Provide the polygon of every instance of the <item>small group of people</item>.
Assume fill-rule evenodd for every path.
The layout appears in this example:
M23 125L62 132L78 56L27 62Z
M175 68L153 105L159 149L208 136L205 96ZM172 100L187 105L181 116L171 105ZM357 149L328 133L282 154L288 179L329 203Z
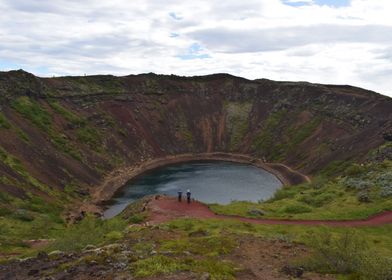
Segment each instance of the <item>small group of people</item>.
M191 193L189 189L188 189L186 193L187 203L190 203L191 201ZM178 191L178 201L181 202L182 200L182 191Z

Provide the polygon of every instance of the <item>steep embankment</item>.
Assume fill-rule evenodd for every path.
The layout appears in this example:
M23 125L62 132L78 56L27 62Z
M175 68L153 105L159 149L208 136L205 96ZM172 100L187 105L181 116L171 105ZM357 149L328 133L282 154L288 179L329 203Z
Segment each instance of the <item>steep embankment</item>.
M376 93L353 87L258 80L252 81L223 74L190 78L149 74L123 77L103 76L48 78L39 78L22 71L0 72L0 170L1 212L7 213L16 209L28 208L33 211L46 211L42 205L59 209L71 202L84 200L100 186L108 174L157 158L189 153L194 154L218 152L244 154L271 162L283 163L306 174L314 174L334 162L335 166L348 160L360 159L370 150L385 142L382 135L392 129L392 100ZM21 200L28 205L21 206Z

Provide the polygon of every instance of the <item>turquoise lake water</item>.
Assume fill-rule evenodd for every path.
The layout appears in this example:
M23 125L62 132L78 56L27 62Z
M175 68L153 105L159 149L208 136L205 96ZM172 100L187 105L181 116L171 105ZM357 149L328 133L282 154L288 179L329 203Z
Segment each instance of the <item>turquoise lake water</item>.
M110 202L107 209L104 214L104 218L110 218L120 213L129 203L134 201L147 195L156 194L166 194L176 196L178 191L182 189L184 196L187 189L191 189L192 197L198 200L207 203L212 203L227 204L234 200L251 201L255 202L268 199L272 197L276 190L280 188L282 184L274 175L262 169L250 165L227 162L198 162L196 163L186 163L168 166L160 168L144 173L130 181L116 194Z

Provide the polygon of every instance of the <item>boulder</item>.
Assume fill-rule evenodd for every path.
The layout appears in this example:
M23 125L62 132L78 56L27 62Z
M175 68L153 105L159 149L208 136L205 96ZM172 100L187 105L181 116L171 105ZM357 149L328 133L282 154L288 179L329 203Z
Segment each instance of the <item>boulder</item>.
M262 216L266 214L262 211L263 210L258 209L251 209L247 211L248 214L252 216Z
M387 131L389 132L384 132L383 135L384 140L388 141L392 141L392 131Z
M287 275L297 278L299 278L303 275L304 271L305 270L301 267L298 267L287 265L282 268L282 272L286 274Z

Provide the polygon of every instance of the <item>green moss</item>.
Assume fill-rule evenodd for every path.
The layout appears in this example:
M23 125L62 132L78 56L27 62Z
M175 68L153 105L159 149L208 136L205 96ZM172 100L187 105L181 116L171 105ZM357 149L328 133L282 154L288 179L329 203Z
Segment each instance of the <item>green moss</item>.
M180 254L186 251L195 254L206 256L217 256L230 253L237 245L233 238L224 236L219 235L215 236L211 236L195 238L188 238L168 241L162 244L160 249L165 251L169 250Z
M348 229L341 227L329 227L302 225L265 225L244 223L233 220L228 220L210 219L206 220L186 219L180 219L174 221L168 222L167 226L169 230L180 230L189 233L195 230L203 230L207 231L211 234L219 234L223 231L228 234L249 234L275 240L279 239L280 241L283 237L292 241L310 245L309 232L312 232L317 235L327 230L333 234L336 235L344 234ZM390 232L392 229L392 225L383 225L385 226L373 227L360 227L353 229L360 236L369 242L372 248L379 251L383 255L392 256L392 236Z
M24 117L30 121L39 128L47 132L51 129L52 125L52 119L49 113L36 101L25 96L16 99L11 102L11 106Z
M314 132L321 122L321 118L317 117L315 118L303 125L299 127L293 128L290 129L287 135L289 140L288 143L288 151L290 151L300 144Z
M67 77L59 78L72 87L76 91L81 94L117 94L124 93L125 89L121 79L112 76L106 75L108 76L101 75L97 76L75 77Z
M59 102L52 100L47 103L54 109L54 110L62 116L69 122L75 126L82 126L86 124L86 122L84 118L80 117L76 114L62 106Z
M242 143L243 139L248 132L249 128L249 115L252 108L252 103L229 102L225 102L226 120L226 125L230 136L229 149L234 151Z
M22 130L18 128L16 128L16 132L19 137L26 143L30 143L30 139L26 133Z
M126 129L122 128L117 128L117 132L124 137L128 137L128 133Z
M143 214L138 213L133 215L128 218L128 221L133 224L139 224L143 223L146 219L147 218L146 214L141 213Z
M297 203L289 205L288 205L281 208L280 212L291 214L299 214L312 212L312 209L309 207L303 204Z
M182 134L186 142L190 144L193 143L193 139L194 141L193 137L192 132L188 130L184 130L183 132L182 130Z
M321 118L317 117L313 118L311 121L299 126L294 126L298 116L298 112L287 112L285 109L271 113L264 122L261 130L256 135L252 144L252 147L258 154L267 156L269 160L276 161L281 161L290 153L295 153L297 147L307 139L314 132L321 122ZM306 156L300 153L297 157Z
M71 144L66 135L62 134L57 134L56 132L52 131L50 134L50 139L53 145L59 150L69 155L75 159L81 161L82 161L82 156L79 150L78 150Z
M263 127L255 136L252 144L252 148L256 151L257 154L262 155L267 155L269 154L271 158L275 158L280 154L279 149L280 147L276 145L275 137L276 133L275 130L277 130L284 117L286 116L287 112L286 110L282 110L271 113L268 117L263 123Z
M100 135L99 135L98 131L91 127L89 127L85 126L85 127L78 128L76 134L79 141L85 144L86 144L91 148L95 150L99 150L101 145Z
M13 129L16 133L24 142L29 143L29 138L26 133L24 133L21 129L17 127L13 127L8 121L4 115L4 114L0 112L0 129Z
M349 160L337 160L331 162L318 173L324 176L329 177L330 177L334 175L336 175L335 176L343 173L353 162Z
M4 192L0 192L0 202L7 203L11 201L11 197L8 193ZM2 179L6 177L3 176L1 177L0 178L0 182L4 182L3 181Z
M56 195L56 193L51 189L47 186L37 180L37 179L30 175L30 173L25 169L20 160L15 157L7 152L2 148L0 146L0 161L1 161L12 169L17 173L23 177L29 184L49 194Z
M121 231L112 231L110 232L105 235L105 239L109 241L109 242L113 242L121 239L125 236L124 235Z
M14 198L8 205L8 209L12 210L11 213L4 215L0 220L0 250L6 254L20 254L24 256L34 254L36 254L35 249L28 246L26 244L23 240L52 238L56 235L58 231L62 229L64 225L63 221L60 216L62 209L54 204L34 196L30 196L32 197L22 200Z
M368 245L368 241L354 231L349 230L344 233L336 236L327 231L322 232L319 234L309 234L310 245L313 249L313 253L310 257L305 259L302 264L307 270L316 271L324 273L342 274L351 275L348 279L360 279L379 280L390 279L392 276L392 260L381 255L375 250L370 249Z
M82 158L79 151L73 147L65 135L56 131L52 124L52 117L46 109L36 101L30 98L26 97L19 97L12 102L11 106L23 116L47 134L50 140L56 148L78 160ZM84 122L83 121L71 113L67 111L59 105L55 103L52 103L52 107L53 106L65 116L71 120L80 123ZM26 137L23 133L19 135L27 141L28 137Z
M154 256L149 258L142 260L137 261L131 265L131 269L136 277L146 277L156 275L173 273L179 271L187 270L188 268L187 264L182 263L175 259L170 258L165 256Z
M137 261L131 265L131 269L136 277L144 277L174 273L180 271L190 271L198 273L208 272L213 280L222 279L235 279L235 269L232 263L219 261L212 259L197 260L188 258L189 259L177 259L159 255Z
M104 220L88 216L79 223L71 226L56 234L56 241L52 244L48 250L75 251L81 250L87 245L100 245L112 242L114 237L116 241L120 236L128 223L126 220L119 218L115 218L108 220Z
M136 251L137 251L138 254L148 254L155 248L154 243L150 242L138 242L131 248Z
M9 216L14 212L8 208L1 206L0 207L0 217L5 216Z
M8 121L4 115L4 114L0 112L0 130L1 128L6 129L10 129L11 127L10 123Z
M180 135L181 141L182 139L185 143L185 144L189 150L192 150L194 146L194 138L192 133L190 129L189 128L186 116L185 115L183 112L177 112L176 119L176 129Z

